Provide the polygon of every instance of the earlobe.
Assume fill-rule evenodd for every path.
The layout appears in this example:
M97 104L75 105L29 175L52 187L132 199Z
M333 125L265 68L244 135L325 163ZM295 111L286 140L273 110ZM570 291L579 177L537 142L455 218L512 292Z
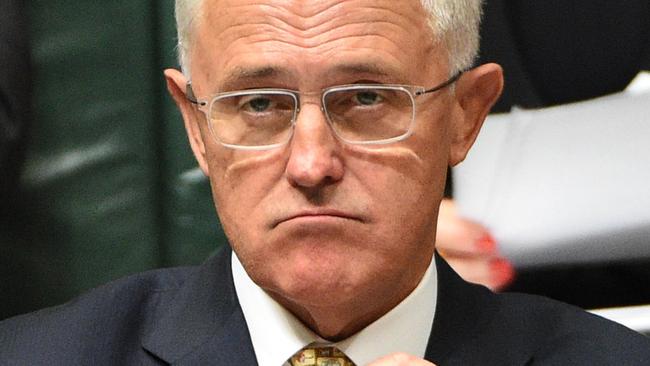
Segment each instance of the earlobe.
M186 97L185 92L187 81L185 77L180 71L173 69L166 69L164 73L166 80L168 90L178 107L182 115L192 151L201 169L206 176L209 176L209 169L206 158L206 150L203 138L203 134L199 125L200 117L200 113L194 105Z
M481 127L490 110L501 94L503 87L503 70L499 65L493 63L480 66L465 73L456 86L456 100L460 113L456 116L453 127L449 161L451 166L456 165L464 160L479 133Z

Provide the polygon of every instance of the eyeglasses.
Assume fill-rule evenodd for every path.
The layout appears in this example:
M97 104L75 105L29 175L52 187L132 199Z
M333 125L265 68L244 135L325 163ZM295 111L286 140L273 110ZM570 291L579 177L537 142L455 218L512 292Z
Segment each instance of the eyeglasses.
M439 91L456 82L463 73L459 72L448 80L430 89L418 86L387 84L357 84L328 87L320 92L321 108L332 130L337 137L346 143L367 145L378 144L386 144L403 140L412 134L415 122L416 108L415 99L422 95ZM271 88L255 89L218 93L209 100L198 100L193 93L191 83L187 83L187 99L198 107L206 116L209 128L216 141L229 148L248 150L265 150L275 148L287 143L291 139L301 105L299 97L311 94L292 90Z

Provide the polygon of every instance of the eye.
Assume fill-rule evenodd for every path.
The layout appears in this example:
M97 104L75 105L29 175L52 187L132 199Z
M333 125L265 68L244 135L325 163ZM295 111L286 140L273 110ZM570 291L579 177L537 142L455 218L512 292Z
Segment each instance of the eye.
M243 98L240 102L240 108L246 111L256 113L262 113L267 111L273 107L273 103L271 99L263 95L253 95L255 96L250 96Z
M370 106L375 105L383 101L383 97L374 91L363 91L356 93L353 98L355 102L360 105L366 106Z

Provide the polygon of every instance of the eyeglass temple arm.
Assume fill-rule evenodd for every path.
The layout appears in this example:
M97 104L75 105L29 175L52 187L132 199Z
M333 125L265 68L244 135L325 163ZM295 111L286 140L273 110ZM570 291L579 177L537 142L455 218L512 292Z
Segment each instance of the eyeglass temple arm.
M195 95L190 81L188 81L186 85L186 96L187 100L194 104L201 106L207 104L204 102L202 102L197 99Z
M446 81L436 86L435 86L430 89L425 90L419 93L416 94L419 95L435 92L445 88L454 83L461 77L464 72L463 70L460 71L456 73L456 74Z

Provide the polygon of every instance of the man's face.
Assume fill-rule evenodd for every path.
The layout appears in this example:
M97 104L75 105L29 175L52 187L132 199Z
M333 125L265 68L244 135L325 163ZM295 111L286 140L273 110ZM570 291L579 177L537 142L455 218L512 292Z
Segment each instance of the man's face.
M339 305L362 307L370 301L402 298L416 285L430 261L433 252L437 211L450 158L451 142L450 121L459 114L453 93L447 90L417 98L417 119L414 134L402 142L374 146L348 145L334 136L321 109L318 95L303 96L293 137L286 146L264 151L245 151L226 148L212 138L203 116L197 113L192 116L198 126L196 155L210 179L215 202L224 229L234 250L255 282L281 301L307 307ZM216 92L268 87L291 89L310 94L335 85L360 83L385 83L433 86L448 78L447 54L441 46L435 46L419 1L322 0L318 1L268 0L205 0L204 15L197 28L191 54L192 81L195 93L200 99L207 99Z

